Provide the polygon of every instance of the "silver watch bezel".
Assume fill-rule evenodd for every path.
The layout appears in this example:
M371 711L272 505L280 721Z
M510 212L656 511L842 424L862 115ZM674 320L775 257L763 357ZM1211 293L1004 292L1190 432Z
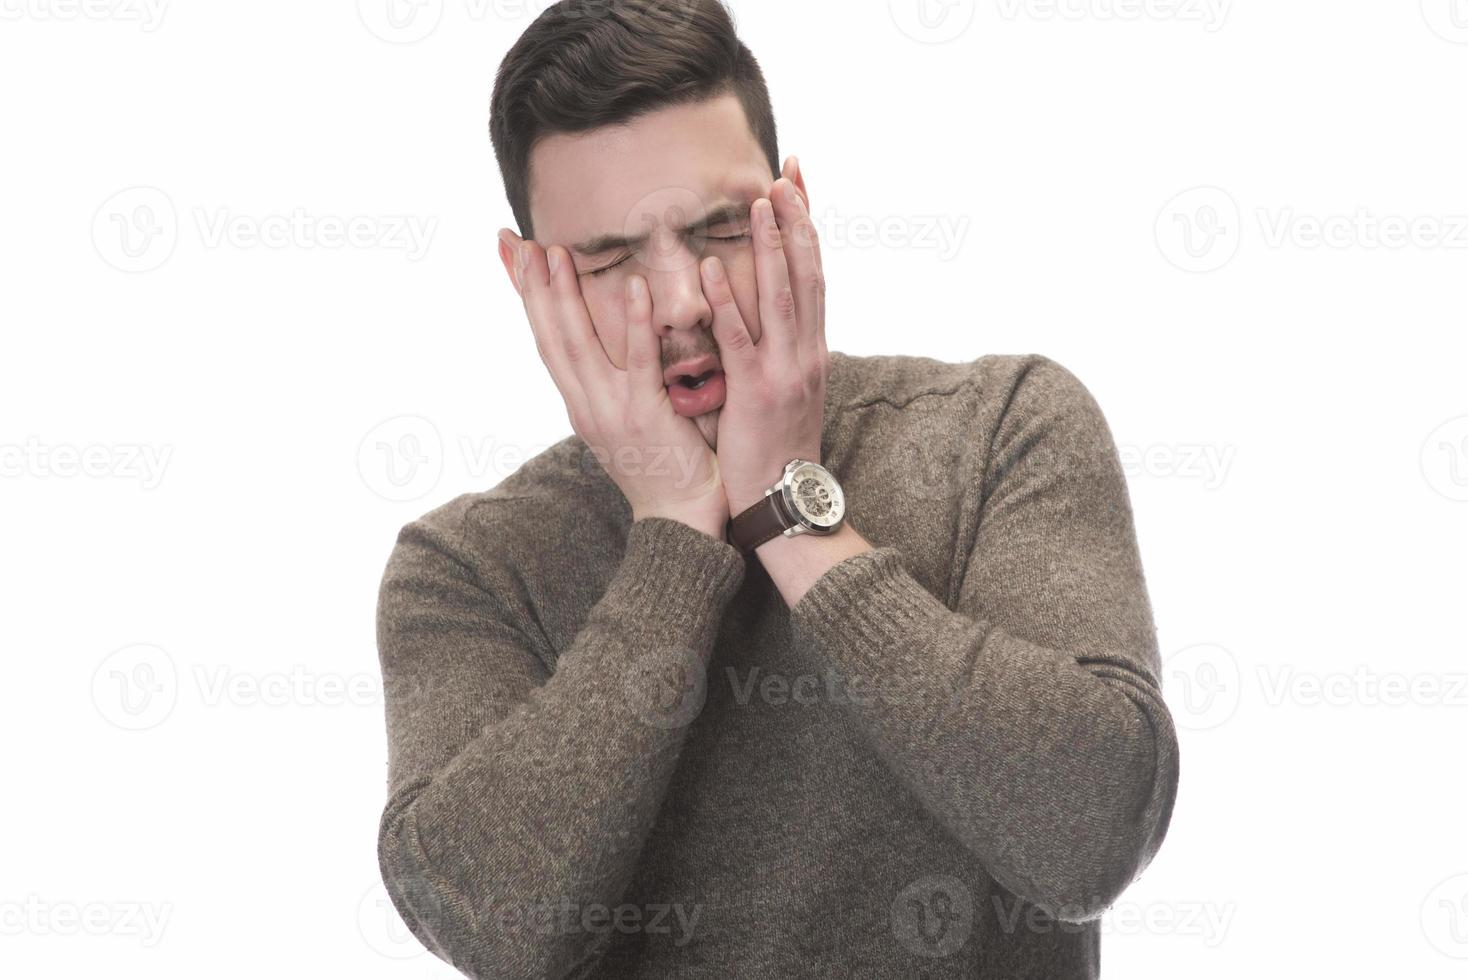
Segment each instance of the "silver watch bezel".
M846 518L844 491L840 483L826 467L814 461L796 458L787 463L778 482L765 491L766 497L779 492L782 517L787 522L793 517L796 523L788 525L782 534L788 538L803 534L830 535L839 530ZM830 525L818 524L806 517L795 501L794 485L795 473L806 467L817 469L828 480L834 491L836 518Z

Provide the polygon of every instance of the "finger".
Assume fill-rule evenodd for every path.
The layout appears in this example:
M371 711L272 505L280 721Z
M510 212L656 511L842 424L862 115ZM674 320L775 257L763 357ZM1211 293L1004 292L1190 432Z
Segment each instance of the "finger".
M625 295L627 334L627 380L629 400L636 410L645 411L662 397L666 397L661 364L661 344L652 325L650 296L645 279L633 274L627 281Z
M710 256L701 263L700 269L704 293L710 304L713 315L712 331L719 348L720 365L727 378L735 380L752 376L759 370L759 353L740 313L729 283L726 269L717 257Z
M794 357L796 353L797 320L795 298L791 286L783 239L771 202L764 197L754 203L752 211L756 274L761 327L760 345L776 349L785 357Z
M816 230L793 181L784 178L776 182L777 215L782 232L788 274L795 300L796 312L796 346L802 358L817 356L817 346L824 343L824 282Z
M605 396L613 384L616 370L603 346L592 321L569 253L563 246L552 245L546 251L542 262L556 313L565 360L570 366L590 400L595 403ZM550 272L550 265L556 265L555 273Z
M525 241L518 247L517 266L521 287L521 296L534 337L537 350L565 403L575 429L577 418L586 419L588 404L586 395L576 373L566 359L558 311L549 287L548 271L544 260L538 257L539 247L532 241Z

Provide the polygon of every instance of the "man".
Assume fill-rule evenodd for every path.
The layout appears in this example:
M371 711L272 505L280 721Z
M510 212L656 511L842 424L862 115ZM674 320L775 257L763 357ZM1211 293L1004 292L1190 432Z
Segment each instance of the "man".
M419 940L467 975L487 977L1097 977L1100 915L1154 857L1169 824L1178 775L1176 735L1159 691L1155 633L1123 474L1106 421L1085 386L1047 357L992 355L958 365L915 356L852 357L826 348L822 260L798 161L778 162L773 115L759 68L717 0L630 0L545 10L505 57L491 104L491 136L521 236L502 230L499 251L575 432L492 489L456 498L403 528L381 586L378 641L388 697L389 797L380 824L380 869L396 907Z

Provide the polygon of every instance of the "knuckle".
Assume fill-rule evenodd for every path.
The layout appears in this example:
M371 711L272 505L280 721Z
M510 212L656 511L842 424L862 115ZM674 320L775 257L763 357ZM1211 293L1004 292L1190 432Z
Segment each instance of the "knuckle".
M804 375L803 380L808 390L813 391L818 390L823 387L826 381L826 373L824 367L818 363L813 363L804 369Z
M720 347L727 350L738 353L744 351L752 346L752 339L747 330L739 330L732 335L728 340L720 342Z
M785 318L792 318L796 312L796 301L794 291L790 286L781 286L776 291L773 297L773 308L778 315Z
M825 297L826 291L826 277L821 269L817 268L810 273L808 278L811 287L817 296Z

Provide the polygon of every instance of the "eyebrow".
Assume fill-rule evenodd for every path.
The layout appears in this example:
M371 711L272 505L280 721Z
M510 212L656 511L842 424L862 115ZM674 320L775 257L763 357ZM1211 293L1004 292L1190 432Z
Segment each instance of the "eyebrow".
M680 236L693 236L701 234L711 228L733 222L745 221L749 219L753 201L745 202L726 201L706 212L704 216L678 230ZM626 248L638 248L645 244L650 237L650 233L637 236L603 234L570 246L570 251L584 255L592 256Z

